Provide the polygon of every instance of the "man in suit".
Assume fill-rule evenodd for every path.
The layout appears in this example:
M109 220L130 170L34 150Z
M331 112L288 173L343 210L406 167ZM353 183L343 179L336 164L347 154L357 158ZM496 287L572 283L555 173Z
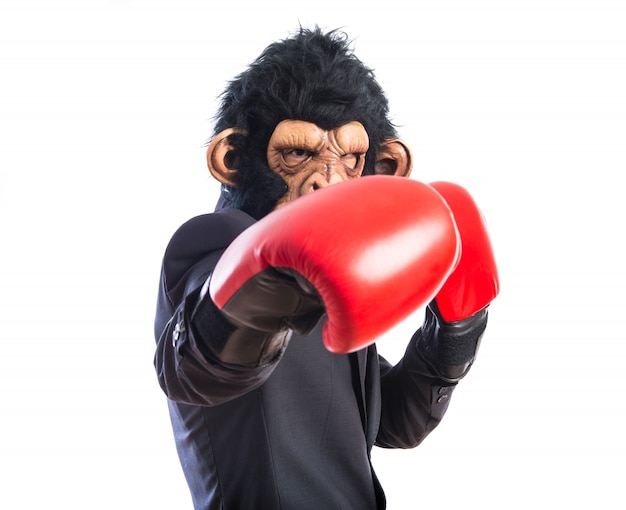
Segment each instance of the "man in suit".
M353 55L344 33L302 29L293 36L269 46L225 91L207 156L209 171L223 185L216 211L189 220L173 235L163 259L155 325L156 348L155 367L168 403L177 449L196 509L384 509L385 497L370 460L371 447L413 448L441 422L456 386L472 365L487 323L487 307L498 291L497 271L486 231L476 204L465 190L449 183L422 184L405 178L411 173L411 153L387 118L387 101L371 70ZM426 305L425 320L409 341L404 357L394 367L376 353L375 338L421 305Z

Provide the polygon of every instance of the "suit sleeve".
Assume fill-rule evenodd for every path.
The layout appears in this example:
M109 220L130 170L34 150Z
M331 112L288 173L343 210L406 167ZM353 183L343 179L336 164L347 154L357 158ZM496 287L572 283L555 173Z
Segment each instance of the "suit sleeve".
M275 363L255 368L231 365L220 363L211 351L211 342L206 341L208 335L219 334L220 324L216 322L214 331L203 332L202 337L194 331L191 320L201 289L223 252L233 239L254 222L252 218L235 209L225 209L219 212L196 217L183 225L173 236L166 250L162 265L155 321L156 349L154 363L160 385L168 398L178 402L208 406L213 406L237 397L263 384L275 367Z
M388 448L412 448L418 445L437 427L447 410L450 398L457 384L445 383L429 372L428 367L419 355L412 341L405 354L398 364L392 367L386 360L381 360L381 387L382 397L381 420L376 442L377 446Z
M450 399L461 377L465 375L473 360L486 327L487 317L486 311L477 318L469 333L461 335L442 335L438 317L428 307L424 324L413 336L402 359L393 367L385 360L380 358L382 404L380 426L376 441L377 446L389 448L412 448L420 444L438 425L447 411ZM456 370L459 365L467 368L460 377L450 378L445 375Z

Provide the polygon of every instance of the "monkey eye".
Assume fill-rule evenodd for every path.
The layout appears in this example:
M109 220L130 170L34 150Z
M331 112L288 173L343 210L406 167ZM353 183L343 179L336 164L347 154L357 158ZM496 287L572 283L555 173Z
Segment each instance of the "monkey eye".
M289 149L285 149L281 151L281 156L284 163L287 167L293 167L298 165L306 161L312 157L313 153L305 149L299 148L291 148Z
M341 160L345 168L349 171L357 171L361 170L362 164L364 157L364 153L347 153L342 156Z

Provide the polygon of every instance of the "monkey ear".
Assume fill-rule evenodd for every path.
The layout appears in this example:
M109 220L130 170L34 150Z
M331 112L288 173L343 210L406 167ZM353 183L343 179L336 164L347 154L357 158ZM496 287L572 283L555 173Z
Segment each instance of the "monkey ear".
M211 175L221 183L233 187L238 187L239 178L237 164L237 156L235 152L235 148L230 141L230 136L241 131L234 128L227 128L216 135L211 141L207 149L206 155L207 159L207 165Z
M392 175L403 177L408 177L412 170L412 154L407 144L399 138L392 138L385 140L381 149L376 153L375 170L375 174Z

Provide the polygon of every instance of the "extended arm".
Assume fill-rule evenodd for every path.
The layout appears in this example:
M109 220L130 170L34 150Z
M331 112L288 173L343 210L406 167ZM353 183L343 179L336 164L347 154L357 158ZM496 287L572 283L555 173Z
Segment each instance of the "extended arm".
M468 192L459 186L449 183L432 183L433 187L443 196L454 214L461 241L461 256L455 269L427 308L423 326L414 335L401 362L393 368L387 366L382 375L383 407L378 441L380 445L392 447L411 447L420 443L438 424L446 411L454 387L468 372L474 360L487 325L488 307L499 291L499 279L494 255L482 214Z
M220 362L217 358L216 347L237 330L212 304L210 300L201 300L202 290L212 273L225 248L242 232L253 224L254 220L241 211L230 209L218 213L200 216L189 221L175 233L166 251L163 262L155 322L156 351L154 361L160 385L170 399L180 402L203 405L215 405L243 394L260 385L268 378L274 368L272 362L256 367L248 367Z

